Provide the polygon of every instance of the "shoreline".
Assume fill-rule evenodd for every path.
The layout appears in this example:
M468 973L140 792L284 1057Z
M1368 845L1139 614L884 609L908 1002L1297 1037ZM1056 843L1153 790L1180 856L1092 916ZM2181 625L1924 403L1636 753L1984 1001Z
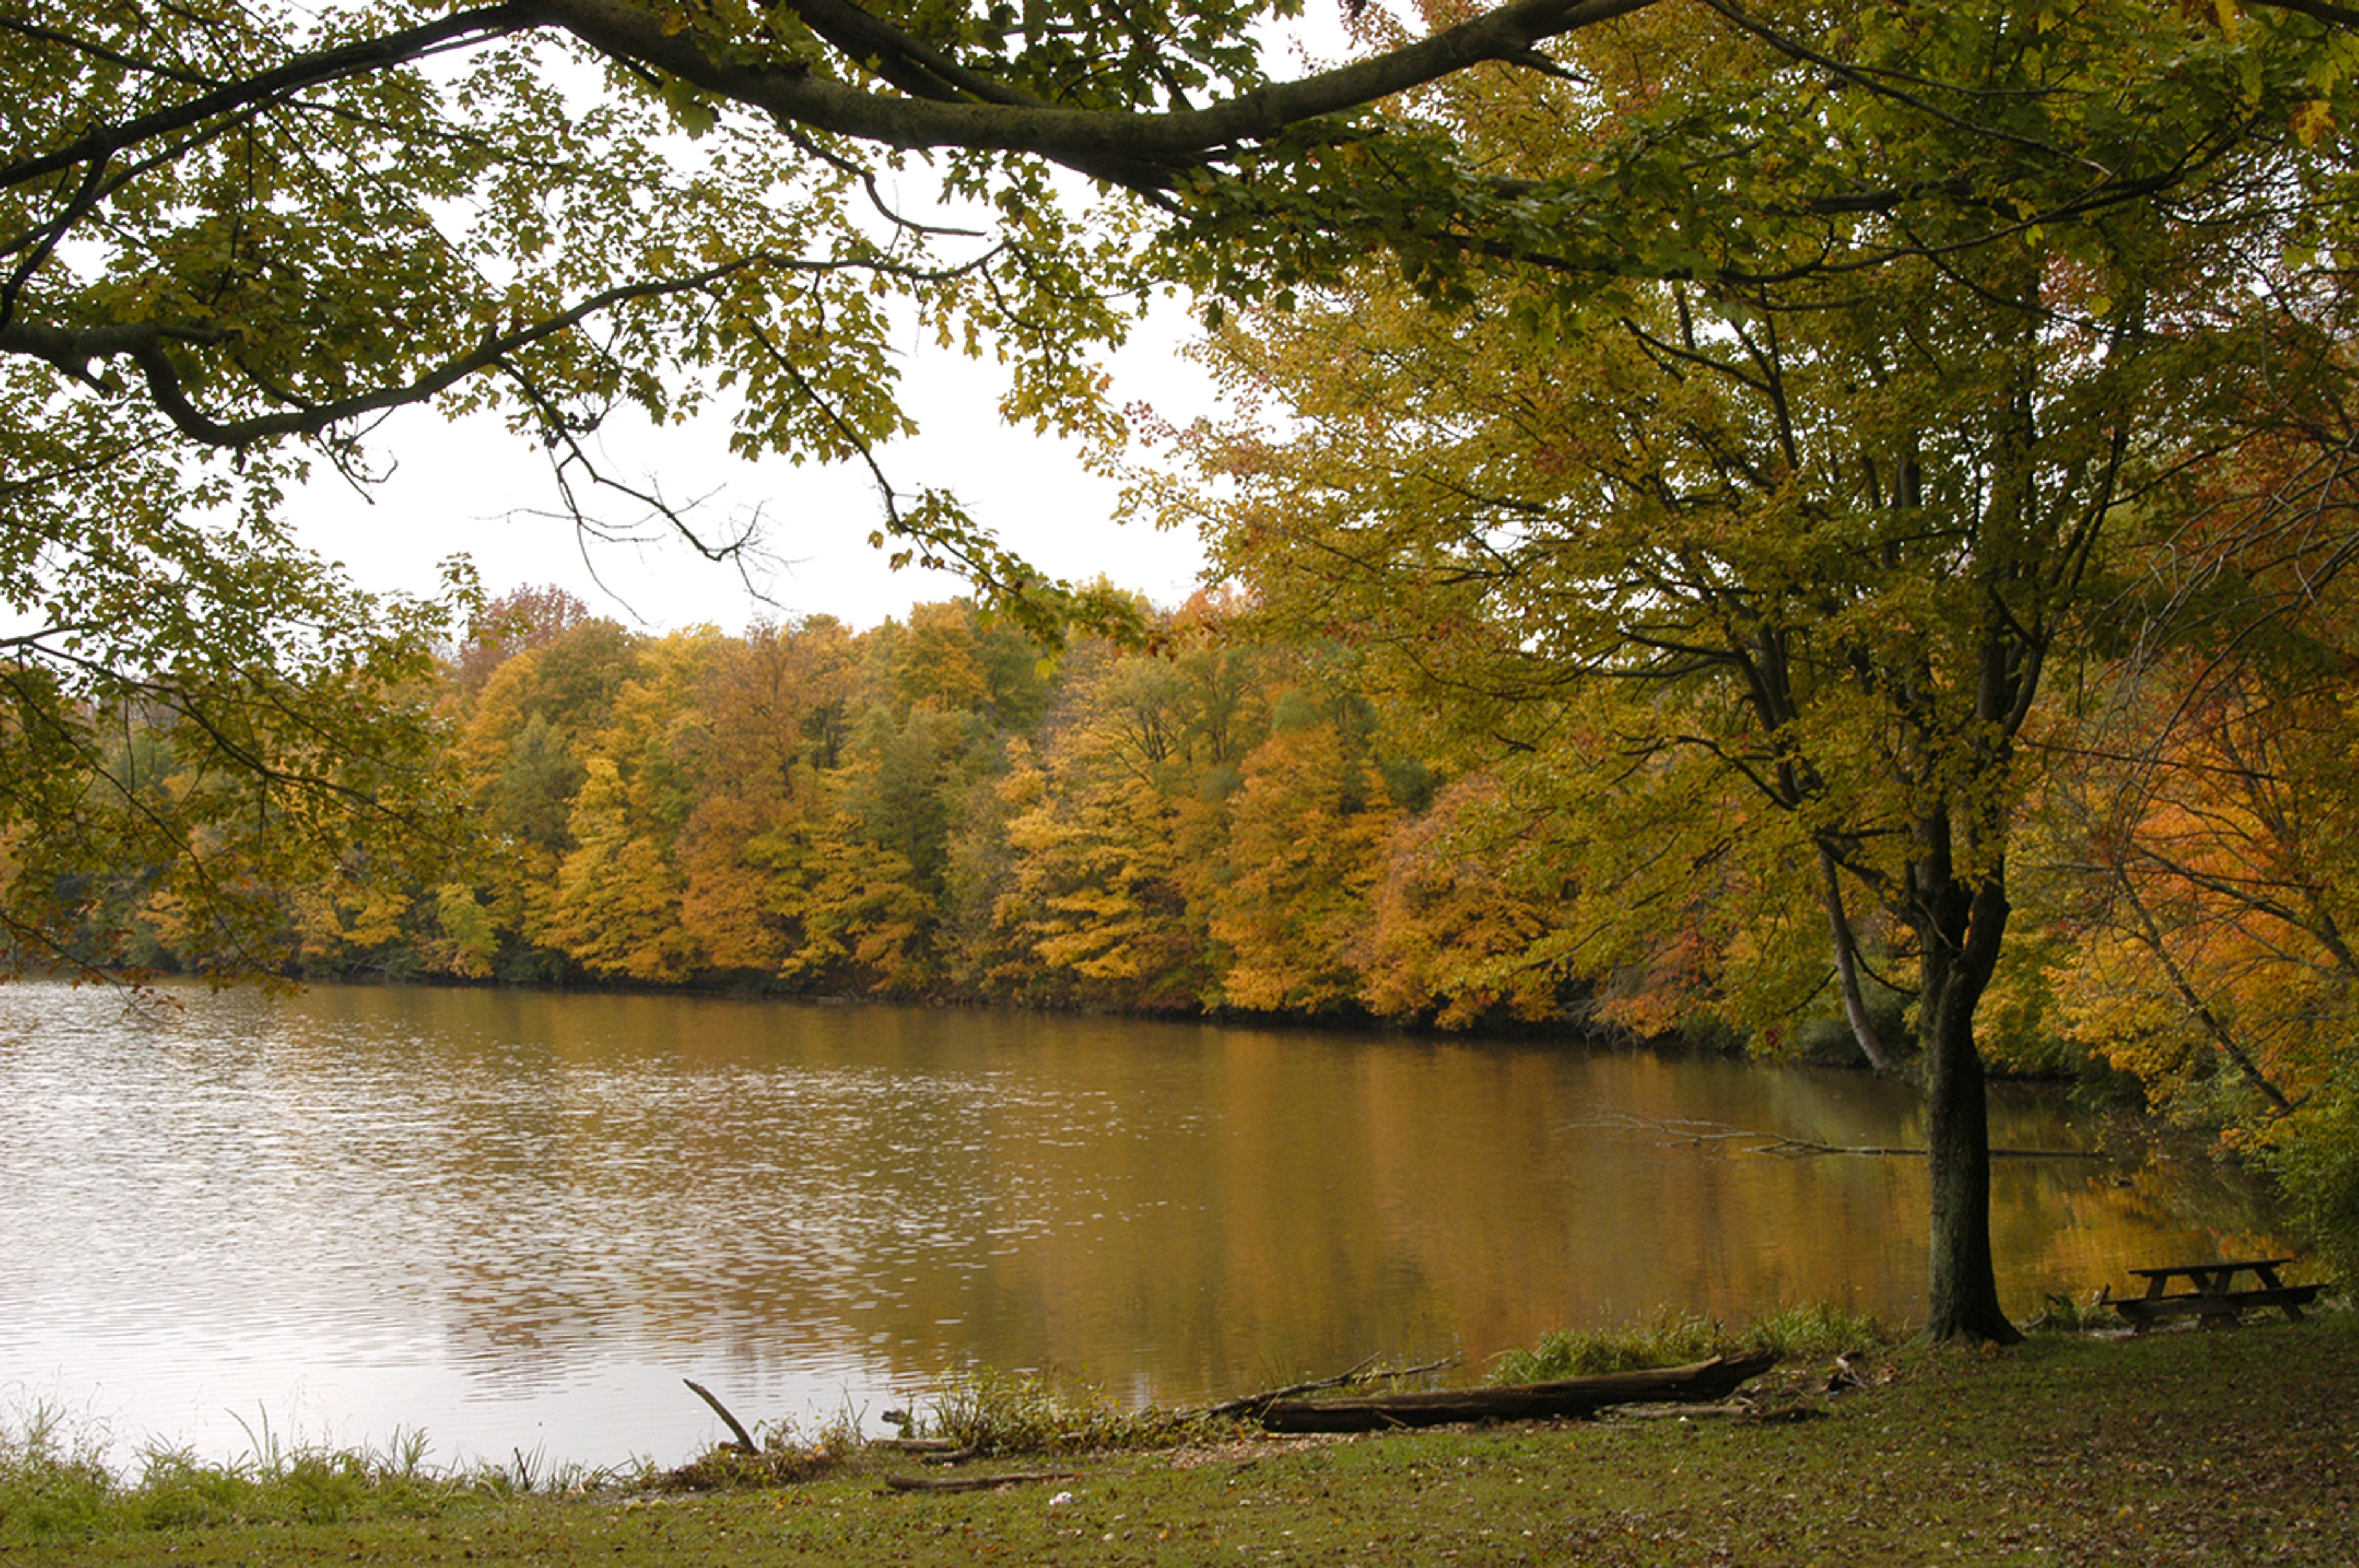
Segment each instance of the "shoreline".
M1437 1429L1358 1437L1278 1440L1236 1433L1180 1449L1015 1455L961 1467L967 1476L1030 1476L998 1488L898 1490L890 1477L927 1474L908 1455L862 1457L815 1480L710 1493L482 1491L437 1498L323 1475L240 1518L208 1512L188 1485L159 1489L147 1510L57 1519L42 1538L22 1534L24 1493L0 1480L0 1534L13 1563L230 1563L311 1557L389 1563L671 1563L707 1553L736 1563L948 1564L985 1561L1070 1564L1347 1561L1370 1568L1445 1562L1635 1564L2142 1562L2159 1564L2359 1559L2359 1476L2346 1461L2359 1436L2359 1314L2332 1310L2299 1324L2258 1320L2233 1332L2164 1332L2136 1339L2043 1335L2012 1350L1901 1349L1875 1357L1857 1387L1828 1393L1820 1362L1790 1365L1748 1411Z

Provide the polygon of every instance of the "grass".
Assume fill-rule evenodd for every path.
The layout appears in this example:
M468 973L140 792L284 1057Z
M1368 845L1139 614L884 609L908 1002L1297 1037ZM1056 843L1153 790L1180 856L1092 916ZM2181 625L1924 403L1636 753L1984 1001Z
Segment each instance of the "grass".
M138 1452L136 1475L125 1481L100 1458L107 1445L103 1429L72 1423L52 1407L38 1406L17 1412L10 1427L0 1430L0 1551L44 1541L224 1528L332 1525L351 1520L424 1519L538 1494L581 1494L647 1478L648 1472L592 1472L517 1451L511 1465L440 1471L429 1465L424 1433L397 1432L384 1450L289 1443L264 1422L245 1425L248 1450L225 1463L203 1460L186 1448L152 1444Z
M940 1437L979 1455L1053 1454L1169 1446L1201 1431L1198 1424L1158 1410L1127 1411L1111 1405L1095 1389L1071 1389L1033 1374L1010 1375L986 1369L951 1379L936 1397L930 1418L911 1423L910 1435Z
M754 1430L758 1451L749 1454L730 1445L718 1446L683 1465L659 1475L642 1471L639 1485L669 1491L694 1492L779 1487L810 1482L842 1471L859 1456L864 1441L857 1414L846 1409L807 1432L792 1422L757 1423Z
M1774 1349L1786 1358L1823 1357L1890 1345L1896 1335L1875 1318L1826 1304L1791 1308L1757 1319L1733 1332L1712 1319L1667 1313L1647 1326L1607 1332L1560 1331L1544 1336L1533 1349L1508 1351L1492 1360L1486 1380L1500 1384L1533 1383L1647 1368L1680 1365L1759 1349Z
M498 1564L608 1563L635 1568L699 1560L764 1565L1332 1563L1386 1568L1449 1563L1605 1564L2230 1563L2359 1562L2359 1314L2334 1312L2299 1325L2257 1320L2237 1331L2161 1332L2136 1340L2049 1335L2004 1352L1892 1347L1867 1357L1868 1387L1829 1396L1824 1361L1798 1355L1762 1402L1817 1417L1772 1422L1705 1416L1440 1431L1327 1441L1230 1437L1185 1446L997 1461L1060 1478L989 1493L899 1493L880 1486L884 1474L919 1473L912 1459L853 1454L824 1478L798 1486L701 1494L451 1490L423 1512L393 1505L396 1492L364 1489L333 1521L278 1505L244 1519L165 1525L114 1514L59 1519L36 1541L8 1515L8 1565L310 1561ZM14 1439L5 1468L14 1476L28 1449Z

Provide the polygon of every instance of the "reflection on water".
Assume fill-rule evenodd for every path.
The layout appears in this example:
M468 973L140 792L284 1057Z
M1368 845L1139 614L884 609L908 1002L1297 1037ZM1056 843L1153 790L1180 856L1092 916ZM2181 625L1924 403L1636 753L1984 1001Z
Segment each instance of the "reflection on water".
M16 1400L62 1402L114 1426L233 1454L257 1421L347 1443L423 1424L442 1454L679 1459L718 1431L679 1379L704 1380L749 1418L870 1408L959 1366L1062 1367L1131 1400L1190 1403L1383 1354L1482 1359L1557 1326L1608 1325L1672 1308L1738 1320L1780 1303L1828 1298L1907 1320L1922 1294L1925 1173L1908 1159L1760 1157L1598 1126L1602 1116L1709 1120L1840 1144L1921 1144L1913 1097L1866 1076L1654 1055L1092 1019L658 998L326 987L289 998L181 992L144 1010L98 990L1 986L0 1382ZM2083 1292L2136 1264L2244 1249L2259 1219L2247 1199L2201 1173L2028 1160L2000 1163L1993 1201L2003 1292L2020 1310L2050 1290ZM2055 1148L2086 1142L2049 1098L2003 1093L1992 1123L2000 1146Z

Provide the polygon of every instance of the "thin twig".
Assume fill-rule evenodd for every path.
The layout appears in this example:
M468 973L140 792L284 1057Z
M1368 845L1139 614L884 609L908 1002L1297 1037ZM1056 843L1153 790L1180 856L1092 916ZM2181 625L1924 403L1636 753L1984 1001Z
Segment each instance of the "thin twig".
M1192 1411L1180 1412L1178 1420L1212 1419L1254 1413L1270 1403L1309 1393L1327 1390L1351 1384L1416 1376L1439 1370L1456 1364L1456 1357L1446 1357L1412 1368L1369 1370L1377 1357L1372 1355L1346 1371L1326 1378L1236 1398Z
M702 1385L692 1379L682 1379L687 1387L700 1397L724 1422L736 1437L735 1448L748 1455L757 1454L759 1450L748 1431L717 1397Z

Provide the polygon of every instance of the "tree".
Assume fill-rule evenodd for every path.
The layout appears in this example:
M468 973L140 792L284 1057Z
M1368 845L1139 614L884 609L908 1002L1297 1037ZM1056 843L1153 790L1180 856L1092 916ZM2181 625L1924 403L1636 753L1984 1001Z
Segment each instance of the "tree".
M1212 988L1203 914L1190 900L1191 864L1200 865L1211 848L1196 685L1178 659L1122 655L1103 642L1089 642L1068 654L1064 690L1039 766L1016 767L1001 786L1012 812L1005 827L1012 863L991 912L1004 954L995 975L1002 989L1092 1006L1179 1010L1195 1007Z
M463 974L494 971L516 979L547 973L525 950L539 946L549 918L550 893L559 868L574 848L573 816L595 738L611 723L618 695L637 668L637 641L611 620L582 621L495 667L459 725L454 752L470 803L478 814L481 838L467 871L481 888L447 887L437 895L440 921ZM503 932L519 945L504 955L525 965L521 969L500 965L484 945L487 934Z
M2166 25L2148 6L2083 7L2063 30L2009 6L1972 5L1861 16L1832 72L1749 18L1707 40L1635 25L1581 51L1582 84L1444 83L1422 107L1464 151L1527 167L1616 169L1624 189L1666 192L1660 235L1645 243L1617 218L1560 227L1558 254L1495 275L1366 273L1221 341L1234 384L1284 402L1263 429L1199 432L1190 444L1232 495L1217 511L1226 564L1294 617L1386 651L1430 694L1473 693L1501 734L1565 780L1556 802L1601 824L1590 837L1632 846L1616 811L1685 822L1669 842L1639 838L1600 898L1628 913L1660 909L1738 844L1777 845L1721 896L1815 883L1821 982L1840 989L1863 1047L1886 1060L1866 992L1877 945L1902 958L1928 1101L1933 1202L1928 1326L1937 1337L2011 1338L1989 1256L1985 1097L1974 1016L2006 946L2023 735L2050 661L2078 645L2112 596L2114 543L2169 506L2174 475L2234 444L2267 360L2257 291L2281 281L2287 242L2320 220L2338 171L2281 92L2311 92L2207 19ZM2007 103L2005 166L1970 115L1913 94L1853 92L1860 78L1974 82L1980 103ZM1571 693L1599 687L1580 712L1606 743L1579 754L1557 743ZM2223 116L2164 110L2162 80ZM1694 178L1705 147L1723 149L1725 175ZM1906 189L1884 182L1901 167L1930 172Z
M1959 133L1938 167L1854 142L1826 179L1808 118L1781 135L1723 103L1618 162L1531 170L1386 103L1426 89L1489 92L1502 74L1548 82L1566 69L1547 51L1660 10L1655 0L1519 0L1485 9L1436 3L1422 34L1386 33L1382 9L1347 5L1364 30L1360 59L1284 81L1264 69L1263 27L1296 14L1299 0L956 5L910 0L503 0L454 9L438 0L374 0L321 10L274 0L203 0L161 8L111 3L0 13L0 444L8 453L9 601L40 622L12 647L58 694L42 714L108 701L106 687L178 692L166 667L255 606L278 618L246 651L294 676L307 612L286 596L344 591L276 532L284 487L320 468L365 486L377 420L404 406L498 413L548 455L560 498L589 528L674 524L723 557L755 543L748 517L707 521L677 497L601 470L584 436L625 409L660 424L718 412L741 453L870 465L896 557L954 564L1045 636L1079 619L1138 631L1125 600L1041 581L938 490L889 483L878 449L907 428L890 344L906 321L1010 365L1005 415L1104 436L1119 429L1092 351L1122 336L1140 290L1177 279L1238 301L1272 297L1386 246L1436 292L1491 256L1589 269L1636 247L1741 186L1745 212L1890 213L1933 200L2043 224L2149 196L2186 170L2153 157L2093 160L2030 124L2046 110L1986 91L1971 50L1934 59L1888 47L1919 22L1877 9L1710 0L1709 11L1853 98L1928 107ZM2164 108L2226 126L2295 114L2311 136L2351 120L2340 40L2359 13L2331 0L2264 0L2227 74L2189 86L2173 50L2151 49L2092 97L2125 124ZM173 616L139 602L146 558L166 578L212 585L220 618ZM886 190L915 158L937 173L953 216L896 209ZM2050 29L2147 28L2152 6L2088 6ZM1718 37L1684 9L1646 46ZM12 807L27 823L62 808L36 790ZM111 637L147 620L171 637Z
M480 692L495 669L515 654L543 644L591 619L588 607L575 596L552 585L521 587L487 602L473 618L455 661L455 686L469 697Z
M1670 192L1643 189L1695 147L1643 168L1557 169L1537 183L1414 122L1372 116L1370 106L1491 67L1545 81L1564 69L1543 52L1653 9L1658 0L1539 0L1428 6L1429 30L1288 82L1264 70L1261 28L1296 14L1299 0L972 6L822 0L507 0L462 8L397 0L316 11L267 0L208 0L167 9L93 5L60 18L3 16L0 353L14 369L9 439L54 437L97 462L116 448L273 459L290 472L301 449L364 480L371 422L403 405L498 410L546 447L570 500L606 484L630 507L691 526L687 508L600 471L582 437L625 405L659 423L724 406L743 453L862 461L905 427L890 348L897 299L942 338L1010 357L1009 416L1102 431L1114 422L1088 347L1123 335L1122 298L1161 272L1247 292L1286 285L1321 256L1391 242L1421 268L1497 251L1555 254L1642 235ZM1970 103L1952 117L1974 162L1958 200L2013 190L2027 215L2082 211L2142 190L2152 166L2077 166L2070 186L2045 185L2047 155L1970 84L1973 62L1951 59ZM1915 78L1879 75L1877 24L1784 4L1753 14L1714 0L1722 16L1853 92L1907 99ZM1043 587L936 490L906 496L885 485L886 533L998 590ZM1809 162L1698 124L1707 145L1781 174L1789 197L1875 208L1924 183L1897 162L1832 198L1813 191ZM2251 28L2298 73L2355 13L2323 0L2283 0L2308 29ZM892 208L880 183L915 155L930 161L962 215L945 224ZM1090 223L1049 167L1142 196L1157 222ZM716 555L746 544L743 526L690 531ZM2320 116L2343 88L2332 69L2312 72ZM1059 595L1016 601L1053 630Z
M2331 690L2265 683L2254 669L2204 673L2178 661L2125 680L2139 689L2119 694L2088 763L2061 776L2049 791L2067 824L2071 898L2060 912L2074 939L2059 978L2076 1035L2147 1084L2153 1101L2203 1125L2261 1129L2291 1113L2343 1065L2359 961L2350 946L2352 879L2347 849L2355 807L2348 772L2354 743L2338 670Z
M2285 319L2277 341L2279 364L2309 370L2273 377L2249 416L2261 436L2191 486L2187 524L2154 541L2141 585L2162 604L2140 611L2137 639L2082 679L2077 725L2058 738L2036 825L2049 833L2056 950L2048 972L2075 1040L2138 1078L2158 1110L2212 1130L2274 1172L2297 1219L2321 1248L2347 1264L2359 1248L2359 1066L2350 1045L2359 1013L2359 959L2353 947L2359 808L2352 765L2359 747L2348 687L2354 659L2347 565L2359 546L2351 508L2349 377L2336 370L2349 335Z
M583 779L568 817L569 849L558 869L542 939L592 972L655 981L679 981L701 969L706 958L681 916L687 881L679 844L699 795L698 762L708 743L711 721L695 701L721 652L722 638L710 628L698 628L639 644L634 675L615 693L611 720L584 745Z
M720 970L774 977L788 960L797 935L785 916L794 898L780 885L798 861L797 845L831 809L821 773L838 748L825 738L848 700L853 640L841 623L821 618L793 628L762 624L722 646L697 697L707 719L700 764L700 795L680 838L680 859L688 880L682 901L682 923Z
M1221 1000L1228 1006L1253 1011L1320 1014L1356 1005L1361 989L1358 968L1372 922L1370 890L1379 873L1381 849L1398 813L1366 749L1371 716L1355 694L1310 687L1288 691L1276 706L1271 735L1244 759L1241 786L1227 804L1228 834L1217 877L1204 892L1212 935L1222 949Z
M440 631L473 595L462 575L441 600L419 603L357 592L328 577L263 516L236 514L234 485L197 485L155 451L122 450L99 468L36 438L0 446L0 592L10 623L0 642L0 967L61 966L84 973L197 951L215 974L283 970L293 957L278 889L310 883L323 899L362 902L431 864L457 838L455 807L427 687ZM159 948L136 949L133 929L145 913L168 910L177 935ZM184 516L217 504L233 508L227 521Z
M1513 846L1528 819L1504 826L1498 818L1512 808L1497 773L1477 773L1442 788L1425 815L1400 819L1383 848L1381 877L1370 892L1370 926L1360 959L1360 1000L1381 1017L1426 1020L1450 1030L1506 1019L1529 1023L1555 1021L1567 1011L1562 963L1552 940L1565 926L1560 874L1552 878ZM1533 889L1534 871L1557 887Z

